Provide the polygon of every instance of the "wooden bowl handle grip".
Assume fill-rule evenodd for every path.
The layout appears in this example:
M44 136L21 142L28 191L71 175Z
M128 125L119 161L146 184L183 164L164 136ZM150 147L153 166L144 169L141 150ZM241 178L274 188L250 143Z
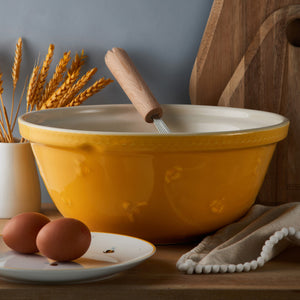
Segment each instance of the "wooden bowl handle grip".
M120 48L114 48L108 51L105 56L105 62L107 66L124 91L136 108L138 112L142 115L146 122L151 123L153 122L153 117L161 118L162 114L162 109L149 88L141 76L128 55L124 49Z

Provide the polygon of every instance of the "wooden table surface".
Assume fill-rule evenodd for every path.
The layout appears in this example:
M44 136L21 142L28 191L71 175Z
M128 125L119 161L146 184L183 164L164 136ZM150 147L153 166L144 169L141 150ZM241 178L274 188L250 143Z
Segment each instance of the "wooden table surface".
M244 273L197 275L188 275L180 273L175 266L176 262L181 255L192 248L192 244L178 245L158 246L156 254L146 261L132 269L125 271L107 279L95 282L70 285L47 284L27 284L11 282L0 279L0 299L79 299L89 300L94 299L202 299L239 299L300 299L300 248L292 248L286 251L272 261L267 263L264 267L253 272ZM61 216L52 205L44 205L42 212L53 218ZM1 219L0 224L1 232L6 220Z

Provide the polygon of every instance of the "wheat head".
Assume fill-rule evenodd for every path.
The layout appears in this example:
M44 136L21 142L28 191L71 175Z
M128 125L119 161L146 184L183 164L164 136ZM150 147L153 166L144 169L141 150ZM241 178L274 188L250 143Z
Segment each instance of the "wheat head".
M64 95L68 90L73 85L77 78L79 74L79 70L78 70L71 74L69 72L67 78L61 86L47 99L45 103L44 102L40 108L37 109L43 109L54 108L58 107L60 101Z
M90 70L77 81L65 94L61 100L59 104L59 107L63 107L67 105L76 95L91 79L93 75L97 72L97 68L94 68Z
M84 50L83 49L80 56L76 53L74 58L68 71L68 73L73 73L79 69L80 70L82 65L83 65L85 61L84 61L86 57L84 54Z
M30 111L32 111L35 104L34 102L37 85L37 82L39 74L40 67L39 66L35 66L32 72L30 80L28 85L26 97L27 104L26 111L28 111L31 106Z
M17 43L16 46L14 59L14 63L12 69L12 70L13 88L15 89L19 78L20 68L21 63L22 59L22 40L23 39L19 38Z
M53 93L57 88L63 79L64 74L67 68L67 66L71 58L70 53L72 52L68 51L70 52L65 52L63 56L57 65L54 73L52 77L46 87L42 96L42 103L44 103Z
M106 86L112 82L114 80L102 78L97 81L90 87L88 88L77 96L67 105L68 107L73 106L77 106L81 104L87 99L97 93L101 90Z
M37 107L38 107L42 106L40 102L44 87L48 73L52 60L52 59L54 52L54 45L52 44L50 44L48 50L48 52L44 60L40 73L38 77L37 83L37 87L35 95L34 103L35 103Z

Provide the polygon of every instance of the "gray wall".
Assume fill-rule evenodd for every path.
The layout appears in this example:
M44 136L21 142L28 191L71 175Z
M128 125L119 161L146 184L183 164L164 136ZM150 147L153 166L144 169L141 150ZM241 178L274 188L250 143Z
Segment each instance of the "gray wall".
M85 69L96 66L98 71L96 76L111 76L104 63L104 55L107 50L115 46L124 48L129 54L160 103L189 103L188 89L189 79L193 64L206 23L213 0L80 0L1 0L0 21L0 71L4 73L4 96L8 108L11 96L11 80L10 76L15 44L19 36L23 37L24 47L20 81L17 92L20 96L25 78L31 71L32 67L38 56L43 59L51 42L56 46L53 64L51 72L62 55L66 50L71 50L73 54L84 49L88 57ZM88 100L85 104L118 103L128 103L129 101L117 84L113 83L96 96ZM51 201L42 183L42 198L44 202ZM25 112L25 104L21 109L21 113Z

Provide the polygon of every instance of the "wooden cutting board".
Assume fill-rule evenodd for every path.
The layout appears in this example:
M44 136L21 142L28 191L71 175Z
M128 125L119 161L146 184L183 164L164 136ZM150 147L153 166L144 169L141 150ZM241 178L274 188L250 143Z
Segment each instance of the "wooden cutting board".
M234 0L214 0L211 12L194 65L190 81L190 96L192 104L222 105L257 109L279 113L289 118L291 122L288 138L279 144L272 161L263 186L258 197L257 202L271 205L295 201L300 201L300 142L298 138L300 131L300 0Z

